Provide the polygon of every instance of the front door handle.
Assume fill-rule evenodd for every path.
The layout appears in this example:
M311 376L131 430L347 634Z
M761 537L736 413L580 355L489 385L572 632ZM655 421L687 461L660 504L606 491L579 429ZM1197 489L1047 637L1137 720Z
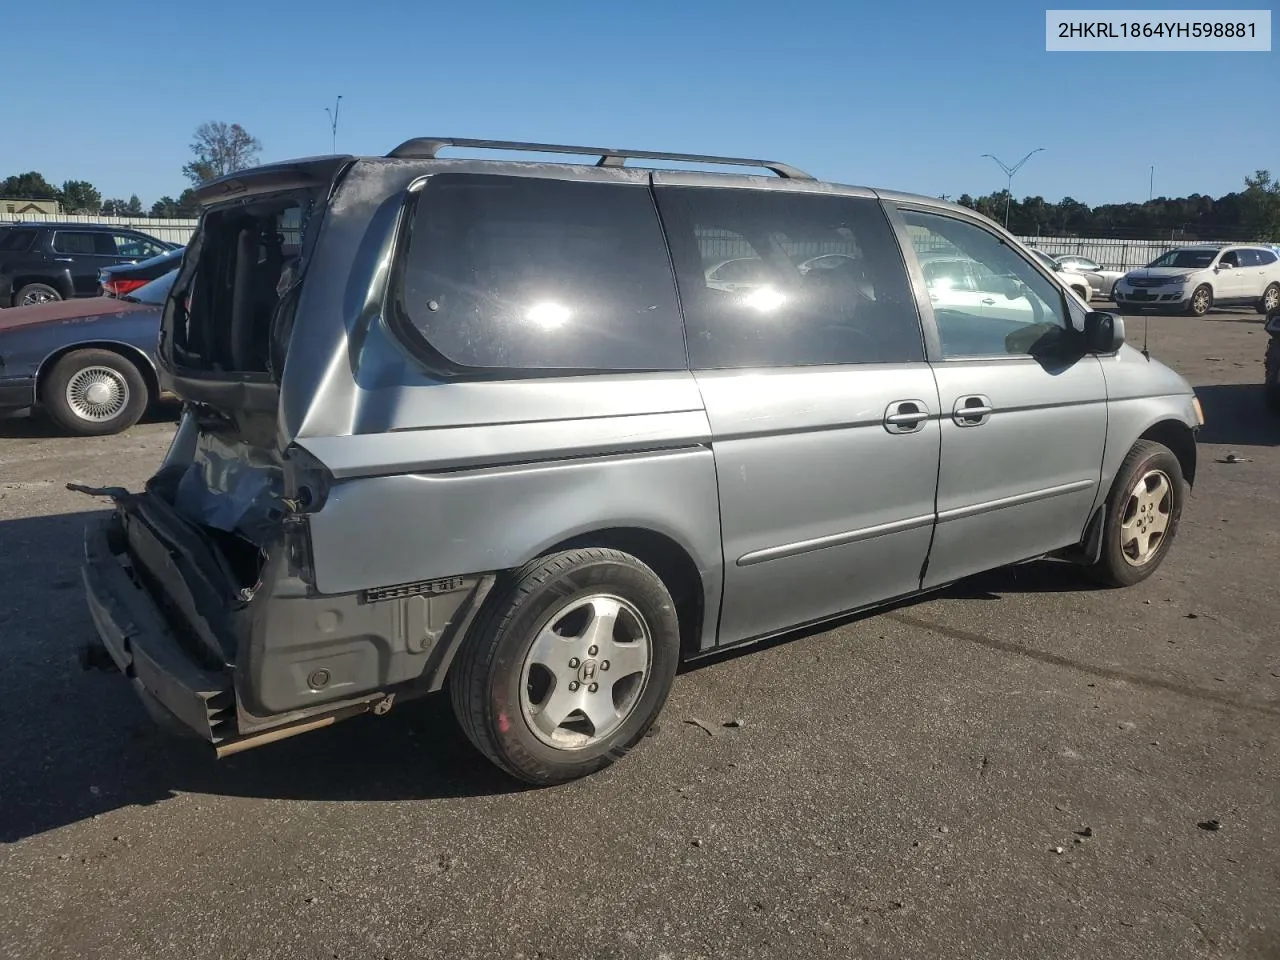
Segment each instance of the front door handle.
M892 434L907 434L920 431L928 420L930 415L928 407L923 401L911 399L892 402L886 409L883 421L886 431Z
M989 297L985 298L981 301L984 304L989 306L995 304L995 299Z
M971 427L980 426L988 422L994 410L990 399L984 395L966 395L957 399L953 408L953 420L959 427Z

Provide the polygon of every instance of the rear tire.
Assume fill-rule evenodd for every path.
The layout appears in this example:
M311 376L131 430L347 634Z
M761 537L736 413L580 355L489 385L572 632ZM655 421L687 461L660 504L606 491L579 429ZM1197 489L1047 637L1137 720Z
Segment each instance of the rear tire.
M13 297L13 306L28 306L41 303L61 301L63 298L57 289L49 285L41 283L33 283L22 286Z
M1102 548L1099 560L1089 568L1090 575L1104 584L1117 587L1130 586L1150 577L1163 561L1175 539L1185 498L1186 487L1180 463L1169 447L1149 440L1138 440L1122 462L1105 506Z
M1256 306L1256 311L1260 314L1266 315L1280 308L1280 283L1272 283L1265 289L1261 298Z
M41 404L52 420L66 432L80 436L99 436L118 433L135 424L146 410L150 399L146 381L137 367L118 353L101 349L74 350L57 361L42 385L40 395Z
M1202 284L1193 291L1186 308L1188 315L1196 317L1202 317L1208 314L1213 304L1213 297L1211 288L1206 284Z
M490 761L514 777L536 785L551 785L586 776L617 761L645 735L668 697L680 656L680 632L674 604L661 578L635 557L614 549L582 548L538 558L500 582L463 645L448 677L454 712L466 736Z

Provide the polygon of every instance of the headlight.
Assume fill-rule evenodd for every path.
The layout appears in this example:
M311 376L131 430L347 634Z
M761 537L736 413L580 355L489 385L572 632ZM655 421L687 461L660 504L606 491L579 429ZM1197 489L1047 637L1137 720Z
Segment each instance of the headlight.
M1203 426L1206 422L1201 403L1198 397L1193 395L1193 405L1198 425Z

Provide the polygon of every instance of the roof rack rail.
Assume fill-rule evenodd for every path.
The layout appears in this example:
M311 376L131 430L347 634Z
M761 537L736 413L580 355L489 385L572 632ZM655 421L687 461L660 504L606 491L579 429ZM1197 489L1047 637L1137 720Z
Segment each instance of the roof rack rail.
M812 175L784 163L755 159L581 146L473 139L424 137L407 140L386 155L390 158L405 159L435 159L443 147L466 147L479 149L600 156L595 166L610 167L623 167L626 159L659 160L766 168L783 179L814 180Z

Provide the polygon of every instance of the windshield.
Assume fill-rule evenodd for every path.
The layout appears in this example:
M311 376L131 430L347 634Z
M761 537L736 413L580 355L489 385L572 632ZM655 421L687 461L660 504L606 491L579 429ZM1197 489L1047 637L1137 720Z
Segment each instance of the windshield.
M175 269L150 282L139 288L132 293L121 298L123 300L151 305L163 305L173 284L178 271Z
M1165 254L1149 264L1151 268L1171 267L1194 268L1204 268L1209 266L1218 252L1214 250L1176 250Z

